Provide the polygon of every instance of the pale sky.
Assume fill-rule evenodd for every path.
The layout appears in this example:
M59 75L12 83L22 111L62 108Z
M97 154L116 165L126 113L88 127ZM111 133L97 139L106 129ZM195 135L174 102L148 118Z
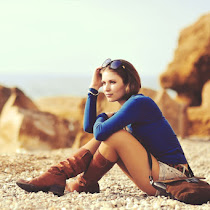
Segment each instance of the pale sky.
M208 0L140 0L0 0L0 74L11 73L29 73L46 74L50 73L67 74L91 74L96 67L100 66L105 59L109 57L113 59L121 58L130 61L137 69L140 75L158 75L164 71L173 57L174 50L177 46L177 42L180 30L195 22L202 15L210 12L210 1Z

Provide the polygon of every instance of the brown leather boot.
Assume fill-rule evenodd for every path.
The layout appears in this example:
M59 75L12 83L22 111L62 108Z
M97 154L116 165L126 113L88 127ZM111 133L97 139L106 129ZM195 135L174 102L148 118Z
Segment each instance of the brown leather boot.
M48 171L38 177L31 180L32 181L28 181L21 179L16 182L16 183L19 187L29 192L36 192L40 191L47 192L52 192L56 195L60 196L64 194L65 187L66 183L66 179L77 176L79 174L85 171L89 165L92 158L93 157L90 151L86 149L82 148L80 148L77 153L76 153L71 157L61 162L57 165L56 166L52 166Z
M102 177L104 175L112 168L115 163L116 162L111 162L103 157L98 150L97 150L93 157L93 158L86 172L84 172L84 174L79 175L77 179L73 182L70 183L66 185L66 190L72 192L75 190L78 192L83 192L98 193L100 192L100 188L98 182Z

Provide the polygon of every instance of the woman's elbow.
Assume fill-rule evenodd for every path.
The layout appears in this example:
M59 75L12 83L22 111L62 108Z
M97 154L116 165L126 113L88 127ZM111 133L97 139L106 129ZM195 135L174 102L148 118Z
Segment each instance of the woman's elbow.
M106 139L106 138L103 133L94 133L94 136L96 140L101 141L105 141Z
M84 124L83 130L88 133L93 133L93 128L90 126L85 126Z

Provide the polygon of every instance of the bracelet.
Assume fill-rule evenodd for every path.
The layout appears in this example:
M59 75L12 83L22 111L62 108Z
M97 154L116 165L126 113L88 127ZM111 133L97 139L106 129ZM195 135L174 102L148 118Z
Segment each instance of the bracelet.
M93 94L91 95L98 96L99 94L99 92L97 93L96 94L89 90L88 93Z

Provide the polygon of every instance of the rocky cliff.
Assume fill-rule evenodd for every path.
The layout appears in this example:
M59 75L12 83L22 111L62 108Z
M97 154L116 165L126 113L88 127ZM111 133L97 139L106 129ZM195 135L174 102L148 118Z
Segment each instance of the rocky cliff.
M177 49L175 51L173 60L168 66L166 70L160 77L160 82L162 87L171 89L175 90L178 94L178 99L186 103L191 106L198 106L202 103L201 100L201 95L202 89L204 85L210 78L210 13L203 16L196 22L190 26L182 30L179 37Z
M187 108L188 128L188 135L199 136L210 136L210 116L209 112L210 108L210 97L209 99L210 91L209 87L210 75L210 12L200 18L197 22L186 28L181 31L178 43L178 47L175 51L173 61L168 65L167 69L160 77L160 82L162 87L167 89L167 88L175 90L178 93L177 100L181 102L186 104L190 108Z

